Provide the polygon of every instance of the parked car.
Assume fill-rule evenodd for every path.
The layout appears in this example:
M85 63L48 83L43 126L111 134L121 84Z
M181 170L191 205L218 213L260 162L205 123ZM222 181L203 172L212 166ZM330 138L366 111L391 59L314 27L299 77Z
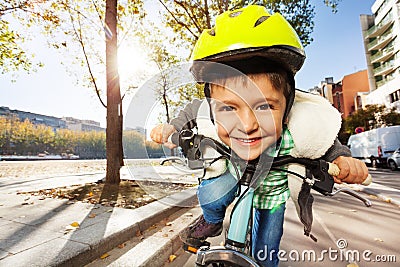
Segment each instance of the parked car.
M347 144L351 151L353 157L361 160L365 162L370 164L374 167L381 166L386 166L387 161L388 157L392 155L395 150L400 147L400 125L396 125L398 126L393 126L374 129L356 134L351 136L350 137Z
M396 170L400 165L400 148L397 148L394 153L389 157L388 156L387 163L388 167L392 170Z

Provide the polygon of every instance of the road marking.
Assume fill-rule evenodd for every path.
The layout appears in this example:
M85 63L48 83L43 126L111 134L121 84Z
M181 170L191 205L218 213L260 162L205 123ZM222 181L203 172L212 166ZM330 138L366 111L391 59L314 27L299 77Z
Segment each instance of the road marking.
M334 244L338 247L339 250L345 253L349 256L348 263L356 263L354 259L351 254L346 253L347 249L344 247L342 248L338 246L338 240L334 235L329 229L323 221L321 217L316 213L314 213L314 216L323 229L327 234L333 243ZM356 266L358 266L357 264Z

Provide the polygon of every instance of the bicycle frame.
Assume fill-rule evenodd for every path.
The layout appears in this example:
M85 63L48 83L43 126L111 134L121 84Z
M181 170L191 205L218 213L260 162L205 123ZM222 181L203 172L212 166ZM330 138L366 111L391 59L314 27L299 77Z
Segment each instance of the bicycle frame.
M213 263L220 263L225 264L230 263L230 265L221 265L224 266L236 266L257 267L261 266L251 257L251 247L246 253L245 249L248 242L247 238L250 230L251 230L252 216L252 204L254 192L254 188L248 188L248 190L244 190L241 196L238 197L237 204L232 212L230 224L224 246L211 246L207 245L200 247L197 251L196 266L207 266Z

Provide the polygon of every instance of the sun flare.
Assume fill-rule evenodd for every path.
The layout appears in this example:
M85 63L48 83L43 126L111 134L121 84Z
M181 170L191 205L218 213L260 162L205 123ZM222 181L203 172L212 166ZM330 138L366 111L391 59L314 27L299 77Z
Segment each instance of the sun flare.
M150 61L146 54L145 49L138 45L133 44L131 45L123 45L118 48L118 68L120 76L125 78L134 77L141 73L146 71L150 62Z

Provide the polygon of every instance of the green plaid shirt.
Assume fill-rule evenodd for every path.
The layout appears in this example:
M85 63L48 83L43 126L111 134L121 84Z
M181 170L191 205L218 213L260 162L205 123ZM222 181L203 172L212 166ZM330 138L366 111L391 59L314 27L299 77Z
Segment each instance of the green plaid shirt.
M290 192L288 186L288 177L286 172L280 171L270 171L266 177L261 183L259 187L256 189L253 200L253 207L260 209L271 209L282 203L286 202L290 196ZM294 143L291 135L287 127L284 127L281 137L281 142L279 147L274 151L273 156L282 156L290 154L290 153L294 146ZM228 168L229 168L232 174L234 174L233 168L230 163ZM282 168L287 169L287 166L283 166Z
M280 171L270 171L267 176L256 190L253 200L253 207L260 209L271 209L282 203L286 202L290 196L290 192L288 186L288 177L286 172ZM280 146L275 153L275 155L280 156L289 155L294 146L294 143L291 135L286 126L282 133ZM287 165L282 168L287 169Z

